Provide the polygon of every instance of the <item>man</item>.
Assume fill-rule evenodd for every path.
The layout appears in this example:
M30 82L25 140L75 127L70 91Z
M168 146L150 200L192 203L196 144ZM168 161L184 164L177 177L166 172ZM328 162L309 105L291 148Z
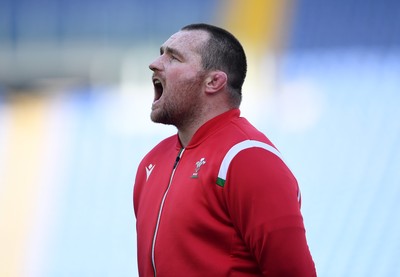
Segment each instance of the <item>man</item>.
M247 70L246 58L242 47L234 36L221 28L204 24L193 24L185 27L173 35L161 46L160 55L149 67L153 71L154 97L151 114L152 122L175 125L179 133L162 141L145 156L138 168L134 190L134 208L137 221L138 268L140 276L316 276L315 267L307 245L302 216L300 212L300 195L296 180L283 161L280 154L269 140L240 115L241 90Z

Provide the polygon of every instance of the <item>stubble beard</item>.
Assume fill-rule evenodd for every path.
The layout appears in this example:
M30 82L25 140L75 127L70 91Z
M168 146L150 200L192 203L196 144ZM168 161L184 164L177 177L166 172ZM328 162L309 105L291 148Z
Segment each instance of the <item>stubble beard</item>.
M195 122L200 114L202 106L200 99L200 91L203 75L199 73L194 80L175 85L178 89L173 92L176 97L165 99L161 106L152 111L150 117L153 122L158 123L175 126L179 129L183 129L188 127Z

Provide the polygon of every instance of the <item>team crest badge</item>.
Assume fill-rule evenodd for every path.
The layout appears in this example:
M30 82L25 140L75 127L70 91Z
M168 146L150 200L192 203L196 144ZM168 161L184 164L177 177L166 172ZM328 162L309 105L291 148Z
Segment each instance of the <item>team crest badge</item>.
M196 166L195 170L192 175L191 178L198 178L198 173L203 165L206 163L205 158L201 158L200 160L196 162Z

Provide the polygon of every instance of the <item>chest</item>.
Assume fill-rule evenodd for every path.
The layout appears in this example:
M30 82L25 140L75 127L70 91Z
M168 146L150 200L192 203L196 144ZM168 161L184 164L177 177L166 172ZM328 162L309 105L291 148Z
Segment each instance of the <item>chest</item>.
M223 188L216 184L217 176L223 156L216 151L207 152L193 151L184 151L174 167L170 164L168 168L157 167L160 162L156 164L147 181L142 193L142 197L146 200L144 205L150 205L144 209L150 211L154 211L151 216L156 218L160 213L161 219L161 225L165 228L200 229L206 229L213 228L212 222L228 221L229 216L227 212L226 207ZM175 225L179 221L179 226Z

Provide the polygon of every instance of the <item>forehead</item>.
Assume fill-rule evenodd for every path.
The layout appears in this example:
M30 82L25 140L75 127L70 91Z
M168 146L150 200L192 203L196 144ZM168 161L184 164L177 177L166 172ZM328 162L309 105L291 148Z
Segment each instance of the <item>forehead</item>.
M181 30L170 37L167 41L163 43L162 48L173 48L179 50L183 52L198 52L199 46L203 45L203 43L207 41L208 37L209 36L207 32L200 30L191 30L189 31L185 30Z

